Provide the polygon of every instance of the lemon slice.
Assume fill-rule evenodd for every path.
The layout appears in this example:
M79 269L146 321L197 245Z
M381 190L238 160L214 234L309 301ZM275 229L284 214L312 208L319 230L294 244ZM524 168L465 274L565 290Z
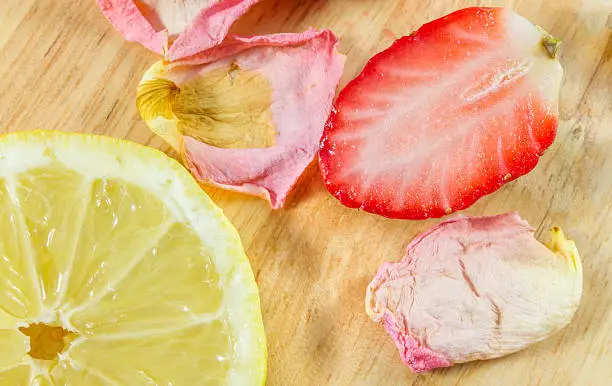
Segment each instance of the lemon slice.
M184 169L161 152L129 142L104 137L39 131L0 136L0 339L0 385L262 385L265 379L266 346L256 284L236 230Z

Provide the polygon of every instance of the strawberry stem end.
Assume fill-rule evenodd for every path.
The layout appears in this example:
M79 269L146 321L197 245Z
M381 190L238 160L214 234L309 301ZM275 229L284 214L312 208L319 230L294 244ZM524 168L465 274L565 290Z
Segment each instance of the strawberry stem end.
M552 59L556 59L558 54L561 43L562 42L558 39L557 39L551 35L546 33L542 40L542 44L545 49L551 58Z

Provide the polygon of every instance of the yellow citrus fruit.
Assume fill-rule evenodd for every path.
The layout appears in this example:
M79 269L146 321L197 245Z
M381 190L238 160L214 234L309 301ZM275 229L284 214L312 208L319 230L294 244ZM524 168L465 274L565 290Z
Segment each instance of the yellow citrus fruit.
M125 141L97 136L37 131L0 136L0 348L0 385L253 385L262 385L265 379L266 345L257 289L251 269L236 231L222 213L179 164L156 150Z

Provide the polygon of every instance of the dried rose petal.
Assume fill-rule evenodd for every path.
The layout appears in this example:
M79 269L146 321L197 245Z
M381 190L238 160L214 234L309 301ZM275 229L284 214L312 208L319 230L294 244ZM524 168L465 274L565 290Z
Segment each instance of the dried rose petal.
M546 247L533 237L533 229L515 213L491 217L461 217L445 221L417 238L408 246L406 255L400 263L384 263L367 289L366 309L373 320L383 324L399 349L402 360L416 373L469 361L496 358L515 352L543 339L566 326L573 318L582 296L582 268L580 258L574 242L567 240L558 226L552 229L552 240Z
M319 142L343 68L345 58L336 52L337 38L330 30L318 31L310 30L301 34L281 34L257 37L230 37L219 46L186 59L170 63L160 61L146 72L139 86L137 104L143 118L152 129L183 155L183 159L198 180L227 189L259 196L268 200L274 208L282 207L290 190L317 152Z
M161 54L166 54L166 58L172 61L199 53L221 43L226 36L232 24L259 0L97 0L101 10L114 27L123 35L126 40L139 42L148 49ZM168 48L167 54L164 48Z

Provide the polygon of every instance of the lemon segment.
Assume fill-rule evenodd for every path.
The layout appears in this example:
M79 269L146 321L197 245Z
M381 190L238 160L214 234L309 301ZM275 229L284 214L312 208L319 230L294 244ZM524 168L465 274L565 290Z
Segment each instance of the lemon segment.
M80 233L76 257L73 261L62 306L63 310L86 307L96 302L98 298L112 289L116 282L125 279L133 265L146 257L149 250L155 247L159 240L166 232L172 221L170 213L162 201L141 188L112 179L91 181L92 195L85 211L86 213L80 226Z
M237 232L184 168L160 152L130 142L89 135L64 134L57 132L29 132L0 136L0 226L4 230L0 235L0 346L0 385L135 385L162 384L185 385L262 385L265 380L266 345L256 284Z
M33 253L29 242L27 230L22 217L17 208L15 189L9 186L6 181L0 177L0 229L3 229L0 233L0 309L10 316L23 319L35 317L40 311L40 296L37 277L33 267ZM0 320L8 321L6 316L0 318Z
M51 378L52 382L51 385L76 385L99 386L107 386L112 383L112 380L108 379L104 374L98 373L89 369L82 368L81 370L77 370L70 366L57 366L52 371Z
M24 365L20 365L12 367L0 371L0 385L24 386L28 386L31 384L30 381L31 367Z
M2 354L0 357L0 373L2 373L4 369L12 368L20 363L29 350L28 339L22 334L17 331L5 330L0 330L0 342L2 342Z
M106 339L90 339L75 347L68 353L76 370L82 365L95 369L117 384L133 385L144 384L171 384L184 385L207 384L215 385L222 384L231 368L230 362L232 342L231 334L219 320L198 323L175 331L135 336L134 338L122 337ZM206 368L206 373L198 373L191 370L193 368ZM210 351L217 354L213 356L209 355ZM109 356L110 351L115 354Z
M60 287L71 262L75 255L75 247L78 240L80 221L82 217L80 210L89 202L88 184L82 175L56 164L49 167L31 170L18 176L15 180L15 192L28 232L32 239L33 252L36 257L37 271L40 281L44 306L53 307L59 301Z
M174 224L155 247L149 249L146 256L129 272L129 280L122 280L93 307L87 308L72 315L70 319L71 324L83 333L95 335L109 335L131 333L144 334L155 331L164 331L170 326L187 326L204 320L217 319L222 311L223 294L218 275L212 268L214 264L199 245L199 239L194 231L181 224ZM166 300L161 303L157 300L161 295ZM185 298L192 306L187 308ZM191 283L187 287L184 283Z

